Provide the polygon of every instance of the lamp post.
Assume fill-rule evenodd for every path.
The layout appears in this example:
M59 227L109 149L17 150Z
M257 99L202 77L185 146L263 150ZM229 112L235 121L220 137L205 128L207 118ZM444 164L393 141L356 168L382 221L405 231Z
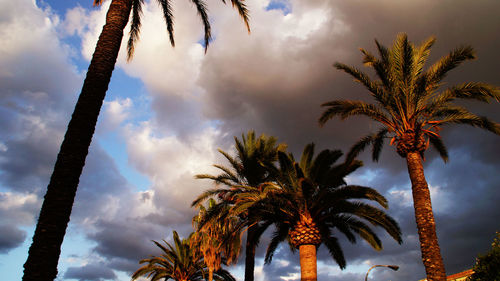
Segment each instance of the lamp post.
M397 271L399 268L399 266L395 265L372 265L374 266L370 267L366 274L365 279L365 281L369 280L368 279L369 272L372 271L370 270L376 267L387 267L395 271Z

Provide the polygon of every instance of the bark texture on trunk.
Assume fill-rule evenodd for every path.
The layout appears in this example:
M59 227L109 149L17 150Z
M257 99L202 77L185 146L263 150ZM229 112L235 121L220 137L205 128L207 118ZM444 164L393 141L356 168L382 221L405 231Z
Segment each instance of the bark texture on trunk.
M423 264L424 264L428 281L446 281L446 275L444 266L439 247L432 208L429 188L425 178L421 157L418 152L409 152L406 157L409 175L411 180L416 222L419 236Z
M316 245L309 244L299 245L300 264L301 272L301 281L317 281L317 268Z
M254 277L255 257L256 245L252 242L255 240L256 232L256 227L254 226L250 226L247 231L247 236L245 252L245 275L244 280L247 281L254 281Z
M108 11L105 25L100 36L80 94L58 155L42 206L32 243L27 260L24 266L24 272L23 281L53 281L57 275L57 266L61 247L69 220L78 184L95 128L99 114L117 58L123 36L123 31L128 22L131 9L131 0L113 0Z

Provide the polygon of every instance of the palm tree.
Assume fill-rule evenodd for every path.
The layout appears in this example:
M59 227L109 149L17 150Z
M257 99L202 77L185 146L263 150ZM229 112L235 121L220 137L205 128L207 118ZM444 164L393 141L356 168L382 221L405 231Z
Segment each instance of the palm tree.
M240 236L238 232L234 230L238 222L236 217L232 217L222 220L217 217L201 225L210 211L217 208L217 204L215 200L211 198L208 201L208 207L206 208L202 205L199 206L199 213L192 220L195 231L191 239L191 247L199 251L205 262L209 270L208 280L213 281L213 272L219 270L222 263L229 265L236 262L240 252Z
M224 184L222 188L218 187L203 192L192 204L192 206L197 206L209 198L215 196L222 200L222 203L229 205L233 204L234 193L245 192L248 186L254 187L271 179L270 168L277 159L277 152L286 148L286 144L277 144L277 139L271 136L262 135L256 139L255 131L250 130L247 135L243 134L241 141L235 137L236 157L232 157L226 152L219 149L219 151L229 162L231 166L227 167L220 165L213 165L223 172L219 175L215 176L207 174L196 175L197 179L211 179L217 184ZM267 227L266 225L255 225L248 226L245 253L245 281L254 281L255 254L256 246L261 235ZM247 214L240 214L241 223L244 224ZM224 204L218 204L221 209Z
M98 117L118 54L123 35L123 31L129 20L130 13L132 12L130 35L128 43L128 58L131 59L135 43L138 39L140 30L143 0L112 0L111 4L107 13L106 22L100 36L83 85L82 90L67 129L44 199L27 260L24 266L24 281L54 280L57 275L57 265L60 253L60 249L70 217L71 211L80 177L96 125ZM196 7L203 24L205 33L205 45L207 48L211 37L211 31L206 9L206 3L202 0L191 0ZM158 0L163 12L171 43L174 47L172 2L167 0ZM231 0L232 5L237 9L248 29L248 11L243 0ZM94 5L101 5L103 0L94 0Z
M346 264L343 252L337 238L338 233L344 234L351 243L355 243L358 236L369 243L375 250L382 250L382 244L379 238L367 223L383 228L393 238L401 244L401 232L397 223L381 209L366 203L362 200L374 201L384 208L388 207L387 200L375 190L369 187L346 184L343 178L361 166L361 161L354 161L350 163L334 164L343 154L338 150L323 150L314 158L314 144L310 144L305 147L300 162L295 162L293 155L279 152L279 173L276 182L261 185L259 194L266 194L260 197L250 193L241 193L236 196L233 213L239 213L248 208L258 209L249 220L256 222L261 221L274 224L276 228L266 252L265 263L271 262L273 254L280 243L287 240L292 250L299 249L301 272L301 281L308 281L317 280L316 264L316 250L322 243L326 246L331 256L337 263L341 269L345 268Z
M145 264L132 274L132 281L142 276L145 276L153 281L160 280L193 281L198 281L205 280L208 273L207 266L202 256L196 254L195 250L191 245L191 236L187 239L180 239L176 231L173 231L174 246L164 240L165 246L155 241L152 241L164 252L159 256L153 256L149 258L143 259L138 263ZM236 281L225 269L220 269L214 272L214 280L223 281Z
M352 147L348 156L351 160L369 145L373 147L372 155L374 162L378 160L385 138L391 138L390 145L396 145L397 154L406 159L409 175L411 180L416 222L419 236L423 262L426 270L428 280L446 280L446 275L437 238L429 190L424 174L422 162L425 151L430 144L437 150L444 161L448 160L447 150L439 134L441 127L452 124L466 124L500 134L500 126L487 118L473 114L462 106L452 103L456 100L475 100L488 103L492 97L498 101L500 97L499 89L485 83L471 82L465 83L442 90L439 89L447 73L465 61L476 58L471 46L459 47L442 58L424 72L424 67L436 38L430 37L417 47L409 41L406 34L399 34L390 50L375 40L381 58L377 58L366 50L361 49L364 64L374 69L378 79L374 81L366 74L355 68L341 63L335 63L335 67L353 76L355 80L367 88L375 103L347 100L335 100L322 104L326 109L318 121L323 126L329 119L339 116L342 120L354 115L366 116L382 125L379 131L363 138Z

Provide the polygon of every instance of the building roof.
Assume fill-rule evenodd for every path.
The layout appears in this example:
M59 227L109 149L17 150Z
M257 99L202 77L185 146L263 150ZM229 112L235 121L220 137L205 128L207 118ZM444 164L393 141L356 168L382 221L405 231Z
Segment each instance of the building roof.
M458 273L447 276L447 281L451 281L456 279L458 278L471 276L474 272L472 269L469 269Z

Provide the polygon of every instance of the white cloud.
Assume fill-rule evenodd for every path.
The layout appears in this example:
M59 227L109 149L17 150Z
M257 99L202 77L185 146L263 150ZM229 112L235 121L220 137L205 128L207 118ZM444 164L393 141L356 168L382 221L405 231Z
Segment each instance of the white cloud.
M118 98L114 100L110 101L104 101L104 109L102 121L100 125L102 130L106 131L115 129L120 127L121 124L127 120L130 116L130 112L133 108L134 105L132 100L128 97L122 99Z
M33 224L35 221L35 210L41 206L41 200L34 194L28 193L6 192L0 192L0 222L26 226Z
M180 139L173 135L159 136L154 134L156 126L151 123L144 123L138 128L128 127L127 136L127 144L130 163L139 171L149 177L152 182L153 192L147 195L154 196L158 208L163 208L167 205L169 209L185 212L190 210L190 202L209 184L194 179L194 175L208 171L214 171L210 168L216 158L216 146L215 142L220 133L216 129L209 128L195 136L191 136L186 139Z

